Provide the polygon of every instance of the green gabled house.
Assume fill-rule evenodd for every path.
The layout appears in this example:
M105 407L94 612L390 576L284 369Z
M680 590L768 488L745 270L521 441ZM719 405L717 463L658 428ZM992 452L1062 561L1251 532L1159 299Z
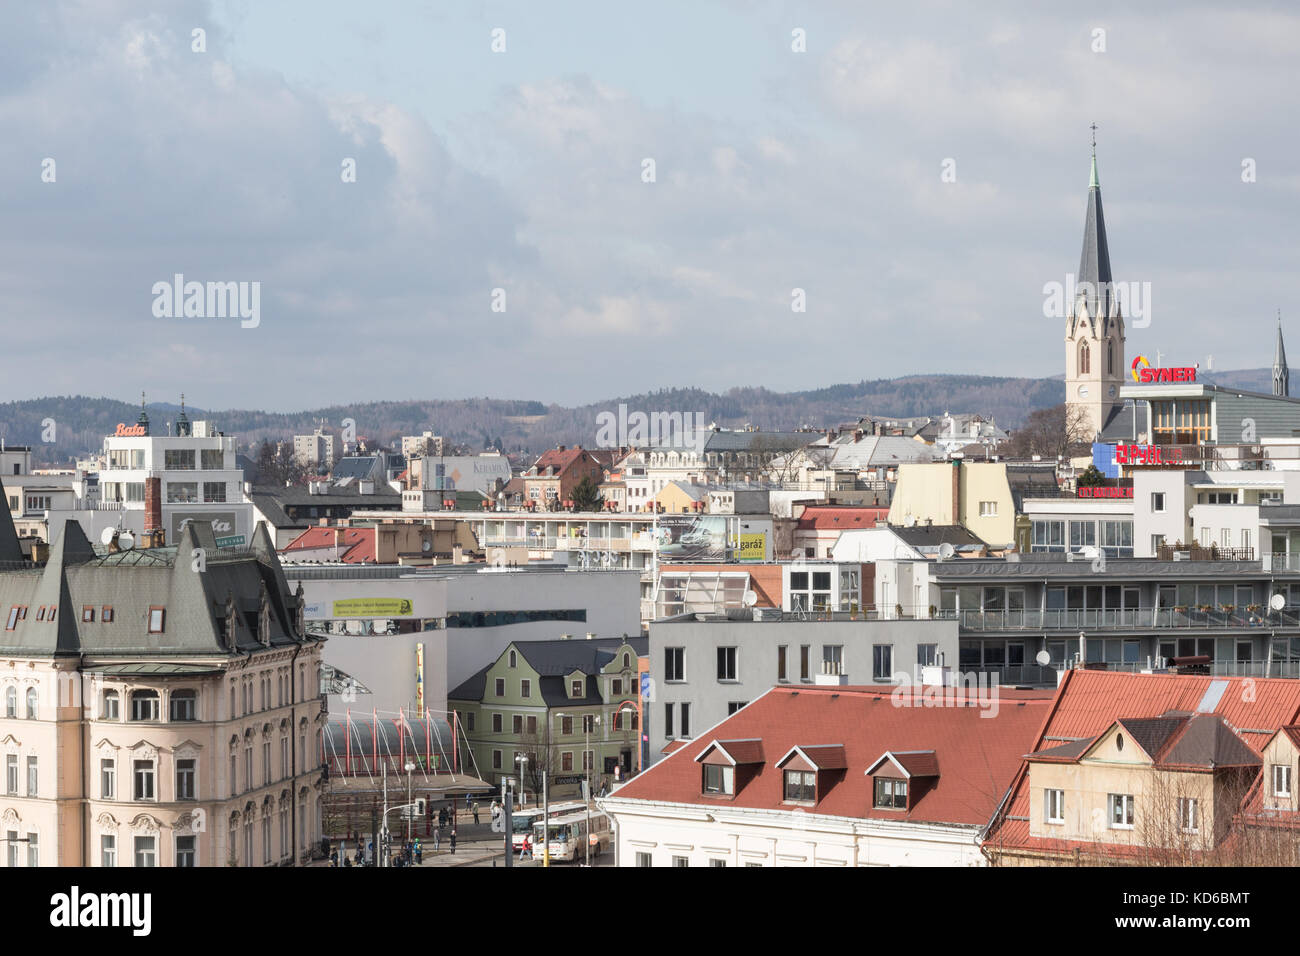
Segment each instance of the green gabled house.
M448 694L448 707L455 712L477 766L476 776L498 785L506 779L522 780L522 790L541 795L543 770L548 774L551 796L577 795L589 773L594 791L632 772L640 744L639 672L647 669L648 637L584 638L512 642L497 659Z

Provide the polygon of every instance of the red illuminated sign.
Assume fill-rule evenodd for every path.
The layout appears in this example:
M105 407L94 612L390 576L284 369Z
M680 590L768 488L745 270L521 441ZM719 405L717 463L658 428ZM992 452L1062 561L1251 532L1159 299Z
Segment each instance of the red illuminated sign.
M1146 356L1140 355L1133 360L1131 371L1134 382L1143 383L1176 382L1192 383L1196 381L1197 367L1151 368Z
M1182 449L1178 447L1164 447L1153 445L1129 444L1118 444L1116 448L1116 464L1136 466L1141 465L1180 465L1184 463Z
M113 437L141 437L146 435L145 427L139 424L130 426L119 422Z
M1078 487L1077 492L1077 497L1084 498L1133 498L1133 487L1119 487L1099 486L1097 487Z

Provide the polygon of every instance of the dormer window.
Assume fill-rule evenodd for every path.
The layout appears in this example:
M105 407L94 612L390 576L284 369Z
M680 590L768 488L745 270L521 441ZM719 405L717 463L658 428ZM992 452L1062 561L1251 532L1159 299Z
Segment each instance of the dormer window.
M583 696L583 682L579 679L572 680L571 691L571 697L578 698Z
M164 632L165 612L165 608L156 606L149 608L148 625L148 633L153 634L160 634Z
M816 779L816 773L809 771L784 771L784 800L788 802L815 803Z
M703 768L703 790L704 794L725 795L734 795L734 767L706 764Z
M874 806L879 809L907 810L908 781L903 779L882 777L877 777L875 781Z

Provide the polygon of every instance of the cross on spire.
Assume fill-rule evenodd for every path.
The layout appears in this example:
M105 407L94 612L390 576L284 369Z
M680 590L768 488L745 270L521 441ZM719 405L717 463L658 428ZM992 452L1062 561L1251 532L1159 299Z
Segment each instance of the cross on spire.
M1091 143L1094 156L1095 156L1096 140L1096 133L1097 125L1094 121L1090 126L1092 133L1092 139Z

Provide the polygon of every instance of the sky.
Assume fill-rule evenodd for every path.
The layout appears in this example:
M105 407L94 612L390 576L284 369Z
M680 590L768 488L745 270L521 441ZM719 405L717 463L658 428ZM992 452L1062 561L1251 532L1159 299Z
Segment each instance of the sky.
M1129 322L1127 354L1224 369L1270 365L1278 313L1300 352L1300 306L1292 279L1300 248L1300 135L1291 119L1300 11L1250 2L1230 10L1194 3L1060 5L662 0L658 3L255 0L55 0L7 6L0 16L0 298L6 315L3 401L75 393L190 403L200 407L296 410L350 402L486 396L579 404L668 387L804 389L922 372L1053 377L1064 372L1063 318L1044 315L1047 283L1066 283L1079 264L1093 125L1114 277L1144 291L1146 316ZM158 291L180 273L186 282L257 284L257 321L167 308Z

